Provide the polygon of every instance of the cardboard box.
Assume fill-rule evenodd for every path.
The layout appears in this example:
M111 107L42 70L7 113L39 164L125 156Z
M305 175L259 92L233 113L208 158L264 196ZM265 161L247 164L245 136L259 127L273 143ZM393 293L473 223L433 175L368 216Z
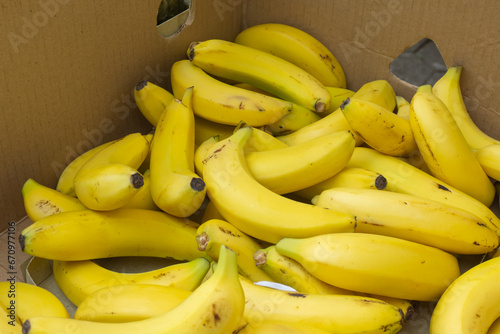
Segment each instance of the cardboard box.
M0 179L0 230L2 234L1 279L13 273L22 281L20 264L28 259L18 247L15 251L15 268L8 268L8 241L16 239L23 227L31 223L25 216L20 188L29 177L47 186L55 187L59 174L71 160L92 147L132 132L148 133L151 127L138 110L133 99L133 89L136 83L145 79L169 89L169 69L174 62L185 57L187 48L192 41L213 38L232 40L242 29L259 23L278 22L292 25L312 34L330 48L345 70L348 88L355 90L369 80L387 79L398 94L410 99L416 88L393 75L389 68L392 61L406 49L424 38L429 38L435 42L447 66L460 64L464 66L461 83L467 107L477 125L490 135L500 139L500 94L495 93L500 85L500 66L498 33L500 24L495 15L500 11L500 2L492 0L478 2L471 0L449 1L416 0L412 1L394 0L287 0L193 0L185 22L181 19L182 29L170 28L171 37L161 37L155 24L159 0L137 1L110 1L28 0L2 3L3 46L0 50L2 65L1 75L2 109L0 128L0 160L2 164ZM420 307L420 315L403 333L423 333L432 309L431 304Z

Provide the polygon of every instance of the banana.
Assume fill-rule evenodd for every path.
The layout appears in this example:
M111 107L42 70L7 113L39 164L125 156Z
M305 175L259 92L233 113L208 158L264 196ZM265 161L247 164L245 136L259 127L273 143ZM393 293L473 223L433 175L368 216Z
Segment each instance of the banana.
M252 127L243 127L236 131L232 136L218 142L210 149L207 155L203 169L203 174L207 187L208 196L218 210L227 221L246 234L266 242L275 243L285 236L304 237L320 233L353 231L355 222L353 216L321 208L308 204L298 202L281 196L268 189L256 181L250 173L246 164L243 146L252 133Z
M188 60L181 60L174 63L171 68L171 83L174 96L180 99L187 88L193 87L193 99L192 104L194 113L198 116L213 122L227 125L236 126L241 120L252 126L261 126L275 122L292 110L292 103L225 83L207 74L203 69L196 66Z
M153 270L136 273L122 273L106 269L93 261L89 260L77 261L53 261L53 268L54 279L61 290L65 295L74 305L79 306L87 298L94 293L103 288L109 287L113 291L120 293L120 288L113 288L118 285L129 284L150 284L167 286L189 291L192 291L200 285L209 268L209 260L202 258L198 258L191 261L177 263Z
M331 51L323 44L313 36L303 30L288 25L275 23L268 23L251 26L245 29L237 35L234 42L243 45L269 53L285 60L303 69L319 80L323 85L344 88L346 87L346 79L344 71L342 67Z
M206 156L211 147L220 140L220 137L216 135L207 139L198 146L195 151L194 158L195 171L198 176L203 177L203 164Z
M475 156L483 169L488 176L496 180L496 181L500 181L500 144L492 144L483 147L474 151Z
M356 147L350 160L346 167L358 167L367 169L382 174L387 180L387 190L408 194L436 201L445 204L470 212L476 216L487 226L494 231L500 236L500 219L484 204L421 170L395 157L385 155L373 149L364 147Z
M252 282L240 276L240 281L244 291L246 301L243 319L250 324L257 324L268 321L278 321L292 324L296 323L316 327L332 333L354 334L361 333L396 333L402 328L403 316L399 309L383 301L368 297L349 295L315 294L308 294L278 290L253 284Z
M298 190L303 189L323 181L331 177L343 169L349 160L355 147L355 140L349 131L342 131L330 134L299 144L282 149L256 152L250 152L245 155L246 162L249 170L252 175L258 182L274 192L280 194L290 193Z
M47 216L61 212L83 210L87 209L81 202L79 199L45 186L37 182L30 177L24 184L22 188L22 192L24 207L27 214L31 221L35 222Z
M151 182L150 175L150 169L147 169L143 174L143 180L144 184L134 196L125 204L120 209L136 209L155 210L160 211L161 209L157 206L152 197L150 189Z
M206 207L202 217L201 223L203 223L213 219L225 220L225 219L217 210L211 201L209 201Z
M397 116L401 117L409 121L409 114L410 102L407 101L404 97L400 96L396 96L396 112Z
M300 263L313 275L325 282L349 290L409 300L428 301L436 300L460 274L458 260L450 254L436 248L393 237L364 233L334 233L299 239L291 238L284 238L276 244L276 249L280 254L290 257Z
M448 69L444 76L439 79L432 87L432 92L446 105L467 142L470 147L474 149L478 149L491 144L500 144L500 140L493 138L482 131L473 121L468 112L464 102L460 85L460 79L463 66L453 66Z
M320 194L324 191L328 189L341 187L384 190L387 185L387 180L382 174L368 170L364 168L350 167L345 167L333 176L323 181L309 187L296 191L295 194L310 201L315 196Z
M179 217L188 217L197 211L203 203L206 193L205 182L194 172L194 142L195 138L194 127L194 115L191 108L193 90L189 87L186 91L182 101L174 99L166 107L157 125L151 147L151 159L150 163L151 179L150 189L152 198L158 207L169 214Z
M411 101L409 114L411 128L420 152L432 174L437 178L475 198L487 206L491 205L495 192L494 186L482 168L449 110L443 102L435 95L431 93L417 90Z
M286 101L292 102L319 113L323 112L330 107L330 94L323 84L310 74L299 67L281 58L257 49L245 46L228 41L216 39L211 39L200 42L192 42L188 48L187 53L190 62L199 67L211 75L247 83L264 90Z
M90 294L80 303L75 312L74 319L98 322L109 322L116 323L142 320L159 315L171 310L187 298L193 292L170 286L141 283L129 283L104 287Z
M70 319L65 319L50 317L33 317L23 324L23 334L45 334L62 333L70 329L75 332L99 334L104 333L116 333L169 334L198 333L202 334L231 333L239 327L242 317L245 301L241 284L238 278L236 259L236 254L225 247L221 252L219 264L214 274L180 304L171 310L160 315L143 320L123 323L104 323Z
M491 251L498 247L499 242L497 234L482 223L480 219L466 211L445 204L411 195L393 192L368 189L332 188L323 192L313 198L312 202L316 205L334 210L348 213L356 216L356 232L377 234L389 236L407 240L438 248L451 253L460 254L483 254Z
M411 320L415 313L415 305L418 305L418 302L415 302L403 299L396 298L378 295L371 294L367 294L367 296L373 298L381 300L398 308L402 311L403 315L403 324L404 324Z
M296 131L303 127L313 123L321 119L321 117L316 113L297 104L293 104L292 109L286 114L274 123L263 126L265 130L270 132L273 136L284 135Z
M120 209L106 212L99 212L91 210L64 212L44 218L30 225L23 230L19 239L22 249L26 254L47 259L71 261L124 256L137 256L168 257L180 260L190 260L204 256L204 252L198 251L195 237L198 224L186 219L178 218L159 211L136 209Z
M279 283L284 284L294 289L300 293L322 294L341 295L352 295L353 292L330 285L318 279L310 273L300 264L296 261L277 252L275 244L264 248L257 249L253 256L256 266L266 273L275 281Z
M200 250L206 252L209 257L217 262L219 257L220 246L224 245L235 251L237 255L238 269L240 274L254 282L261 281L273 281L273 279L263 271L256 266L253 259L253 254L262 247L256 240L243 233L226 221L218 219L212 219L201 224L197 231L196 239Z
M137 170L145 160L149 152L149 148L150 144L144 135L138 133L132 133L116 141L111 145L100 151L83 164L75 176L74 181L75 192L80 201L88 208L94 210L113 210L119 208L132 198L143 184L143 177Z
M278 139L291 146L331 133L348 130L352 130L344 116L340 108L319 120L298 130L286 135L277 136ZM385 80L376 80L364 84L352 97L376 103L385 108L392 111L395 107L395 92L391 85ZM362 139L354 133L357 146L363 143Z
M476 265L465 272L452 283L440 298L432 314L430 322L430 334L447 333L453 334L458 333L470 334L481 333L486 333L491 325L500 315L500 306L497 301L500 296L500 289L498 283L500 279L500 258L495 258Z
M146 80L142 80L136 85L134 91L134 95L135 101L140 111L147 120L154 126L156 126L165 108L174 98L173 94L165 89Z
M371 147L385 154L393 156L408 156L418 149L409 122L403 118L384 108L375 103L351 97L346 99L340 107L351 129L367 144Z
M2 317L0 321L0 332L3 334L22 334L22 325L19 321L15 319L15 315L13 320L9 317L10 315L7 311L6 307L2 307L0 311L0 317Z
M195 115L195 147L197 147L204 141L211 137L215 136L219 136L220 139L224 139L230 136L234 131L234 126L231 126L223 124L210 121L199 116Z
M353 96L356 92L345 88L343 88L327 86L327 90L330 92L331 98L331 105L329 109L322 114L323 117L332 113L338 109L339 109L343 101Z
M322 329L307 325L299 323L293 323L282 321L261 321L254 323L248 323L242 328L235 333L240 334L274 334L278 333L289 334L325 334L332 333Z

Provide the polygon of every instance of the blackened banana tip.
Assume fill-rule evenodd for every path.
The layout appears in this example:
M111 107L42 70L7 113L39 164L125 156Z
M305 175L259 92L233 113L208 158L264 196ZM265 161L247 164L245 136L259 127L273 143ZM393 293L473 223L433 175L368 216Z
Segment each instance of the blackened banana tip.
M205 188L205 182L200 178L198 178L194 177L196 178L192 178L190 184L191 188L196 191L203 191Z
M19 241L21 248L22 251L24 251L25 245L25 236L21 234L20 236L19 234Z
M199 44L199 42L193 42L189 45L188 52L188 57L191 62L194 58L195 54L195 49L194 51L195 46Z
M30 332L31 326L30 322L31 321L27 320L23 323L22 328L22 334L28 334Z
M387 184L387 179L382 175L378 175L375 181L375 185L378 190L384 190L386 188Z
M350 102L350 98L349 97L343 101L340 106L340 108L342 111L349 102Z
M141 81L136 85L136 91L140 91L142 89L147 86L148 82L145 80Z
M143 176L139 173L135 173L131 175L131 183L133 186L133 187L137 189L142 187L144 185L144 181Z

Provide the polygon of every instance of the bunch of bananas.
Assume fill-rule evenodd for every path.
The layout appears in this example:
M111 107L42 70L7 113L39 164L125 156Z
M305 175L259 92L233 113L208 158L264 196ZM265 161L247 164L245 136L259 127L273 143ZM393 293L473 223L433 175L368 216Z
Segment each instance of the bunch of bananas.
M140 111L155 129L149 134L133 133L97 147L75 159L64 170L55 190L28 179L22 190L26 211L33 224L21 232L20 241L24 253L52 260L54 277L61 290L78 308L72 318L57 308L53 297L33 290L31 302L45 301L45 313L21 312L10 330L29 334L63 332L68 329L82 333L397 333L411 320L416 303L438 301L431 320L431 333L485 333L500 315L499 259L490 257L465 273L460 272L459 257L493 253L499 245L500 220L490 208L495 196L495 180L500 182L500 141L485 135L467 114L459 83L462 67L453 67L433 86L420 86L409 101L398 95L386 79L372 81L355 90L347 89L344 71L330 50L308 33L284 24L260 24L244 30L232 41L214 39L190 43L186 58L175 62L171 69L171 92L150 82L140 81L133 92ZM174 264L142 273L119 273L105 269L93 259L128 256L170 258ZM263 282L286 286L289 291L263 286Z

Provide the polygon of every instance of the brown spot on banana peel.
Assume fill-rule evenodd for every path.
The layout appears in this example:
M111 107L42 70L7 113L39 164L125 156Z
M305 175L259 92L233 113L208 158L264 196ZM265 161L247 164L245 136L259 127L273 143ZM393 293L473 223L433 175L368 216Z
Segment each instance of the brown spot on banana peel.
M224 229L223 227L219 226L219 230L223 233L227 234L233 237L237 237L238 238L242 236L240 235L234 234L232 231Z
M307 296L308 295L301 293L291 292L287 294L291 296L291 297L306 298Z

